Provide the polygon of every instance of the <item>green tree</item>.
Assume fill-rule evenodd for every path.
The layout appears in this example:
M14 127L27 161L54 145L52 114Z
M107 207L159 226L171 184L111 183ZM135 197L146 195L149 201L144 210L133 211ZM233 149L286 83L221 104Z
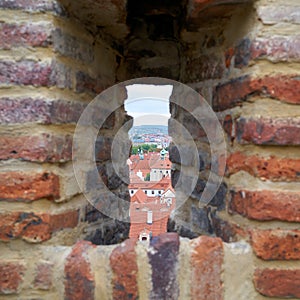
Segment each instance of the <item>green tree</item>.
M150 173L147 173L145 179L145 181L150 181Z
M136 146L132 146L131 153L133 155L139 154L138 153L138 148L140 147Z
M148 144L142 144L141 147L144 151L149 151L150 147L150 145Z

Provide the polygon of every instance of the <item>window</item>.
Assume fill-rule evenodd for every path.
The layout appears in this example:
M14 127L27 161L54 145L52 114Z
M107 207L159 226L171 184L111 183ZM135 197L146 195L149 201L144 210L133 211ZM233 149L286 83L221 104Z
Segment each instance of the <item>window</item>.
M135 193L133 192L135 191L131 190L131 194Z
M145 190L145 194L147 195L147 190Z
M159 196L161 193L161 191L158 191Z
M148 211L147 214L147 224L152 224L153 222L153 212L152 211Z
M152 196L154 193L154 191L152 191Z

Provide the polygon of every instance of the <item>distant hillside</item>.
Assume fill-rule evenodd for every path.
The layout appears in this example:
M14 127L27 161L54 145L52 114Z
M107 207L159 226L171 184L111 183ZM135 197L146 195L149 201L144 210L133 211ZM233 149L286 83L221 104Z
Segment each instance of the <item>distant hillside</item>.
M148 134L162 134L167 135L168 133L168 126L160 125L141 125L139 126L133 126L129 132L130 135L135 135L135 134L139 135Z

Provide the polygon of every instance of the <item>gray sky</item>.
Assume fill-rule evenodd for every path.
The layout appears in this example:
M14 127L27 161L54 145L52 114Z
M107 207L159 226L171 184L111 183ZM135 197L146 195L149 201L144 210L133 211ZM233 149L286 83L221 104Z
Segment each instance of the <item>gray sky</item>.
M146 85L134 84L126 87L128 92L128 97L125 103L125 108L128 114L134 117L134 125L168 125L168 120L170 116L169 109L169 99L171 95L173 87L170 85L156 86L158 85Z

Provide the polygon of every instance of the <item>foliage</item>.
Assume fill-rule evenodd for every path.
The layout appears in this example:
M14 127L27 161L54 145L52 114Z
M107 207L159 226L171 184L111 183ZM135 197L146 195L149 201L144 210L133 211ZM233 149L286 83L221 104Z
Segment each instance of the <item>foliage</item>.
M147 152L156 152L157 150L157 145L153 144L142 144L138 146L132 146L131 154L135 155L139 153L139 149L140 150L142 149L144 153Z

